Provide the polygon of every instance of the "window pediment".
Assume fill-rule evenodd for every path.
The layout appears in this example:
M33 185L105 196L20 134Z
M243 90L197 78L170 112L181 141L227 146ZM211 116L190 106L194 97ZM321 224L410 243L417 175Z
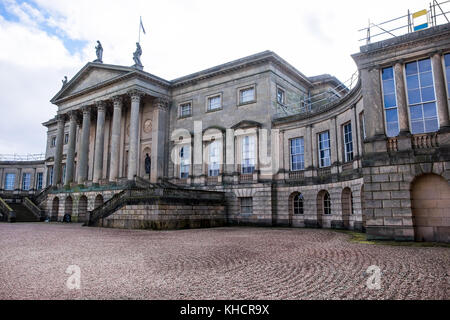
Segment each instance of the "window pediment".
M238 129L255 128L261 128L262 126L262 124L258 122L250 120L243 120L231 127L233 129Z

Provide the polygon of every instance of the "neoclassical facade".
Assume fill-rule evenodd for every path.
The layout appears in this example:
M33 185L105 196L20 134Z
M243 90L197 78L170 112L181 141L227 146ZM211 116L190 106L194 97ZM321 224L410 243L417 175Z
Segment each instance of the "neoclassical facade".
M58 108L56 117L44 123L48 130L45 170L45 199L39 204L48 216L61 220L66 213L73 219L95 226L156 228L192 226L246 225L337 228L365 230L369 238L405 240L450 241L450 186L449 94L450 56L450 24L363 46L353 57L358 67L359 79L354 87L348 88L331 75L307 77L273 52L266 51L170 81L165 80L137 68L89 62L51 100ZM206 223L209 211L215 223Z

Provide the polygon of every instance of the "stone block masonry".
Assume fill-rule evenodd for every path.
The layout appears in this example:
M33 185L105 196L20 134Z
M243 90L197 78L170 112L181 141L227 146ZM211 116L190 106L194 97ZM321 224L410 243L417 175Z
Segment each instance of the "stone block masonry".
M365 200L365 213L367 221L367 239L390 239L406 241L415 239L415 221L414 209L412 203L413 196L412 192L414 183L417 178L426 175L434 175L444 177L450 177L450 167L446 166L446 162L445 161L430 163L414 163L393 165L379 166L365 169L364 179L366 182L364 186L365 190L364 194ZM431 193L439 193L441 190L431 190ZM430 209L436 204L430 203Z

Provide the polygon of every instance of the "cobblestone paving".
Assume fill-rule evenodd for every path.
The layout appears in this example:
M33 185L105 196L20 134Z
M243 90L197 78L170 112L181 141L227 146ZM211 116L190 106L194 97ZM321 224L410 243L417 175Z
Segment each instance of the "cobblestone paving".
M88 228L75 224L70 225L37 223L12 224L0 223L0 299L450 299L450 248L424 248L361 244L348 242L348 235L328 230L265 228L225 228L170 231L155 231ZM365 272L371 264L381 267L381 290L369 290L366 285L369 275ZM71 265L78 265L81 271L81 290L69 290L65 284L70 275L65 270Z

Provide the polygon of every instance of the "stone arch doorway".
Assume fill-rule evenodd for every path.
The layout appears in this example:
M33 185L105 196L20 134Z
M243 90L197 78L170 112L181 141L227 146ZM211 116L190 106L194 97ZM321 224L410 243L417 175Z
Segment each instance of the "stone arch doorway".
M289 226L293 226L293 219L294 215L299 215L304 213L304 209L303 204L304 206L303 195L299 192L293 192L289 197L289 203L288 208L289 206L288 215L288 222Z
M360 195L361 207L361 211L362 227L362 231L365 232L366 228L366 223L365 206L365 201L364 190L364 186L362 186L361 189Z
M425 174L416 178L411 185L411 202L414 231L416 241L427 241L450 242L450 187L447 181L442 177L435 174Z
M80 197L80 198L78 201L78 220L79 222L86 221L87 213L88 198L84 195Z
M94 205L94 209L98 208L99 206L103 205L103 196L100 194L98 194L95 199Z
M59 212L59 198L57 197L55 197L52 202L52 206L51 219L53 221L57 221Z
M319 227L322 227L323 223L323 217L324 213L326 215L331 214L331 201L329 193L325 190L322 190L318 193L317 198L317 205L316 203L317 209L317 223Z
M350 227L350 216L353 212L352 193L351 188L347 187L343 189L341 197L342 213L343 227L347 229Z
M64 215L68 214L68 215L72 216L73 206L73 201L71 196L67 196L65 200Z

